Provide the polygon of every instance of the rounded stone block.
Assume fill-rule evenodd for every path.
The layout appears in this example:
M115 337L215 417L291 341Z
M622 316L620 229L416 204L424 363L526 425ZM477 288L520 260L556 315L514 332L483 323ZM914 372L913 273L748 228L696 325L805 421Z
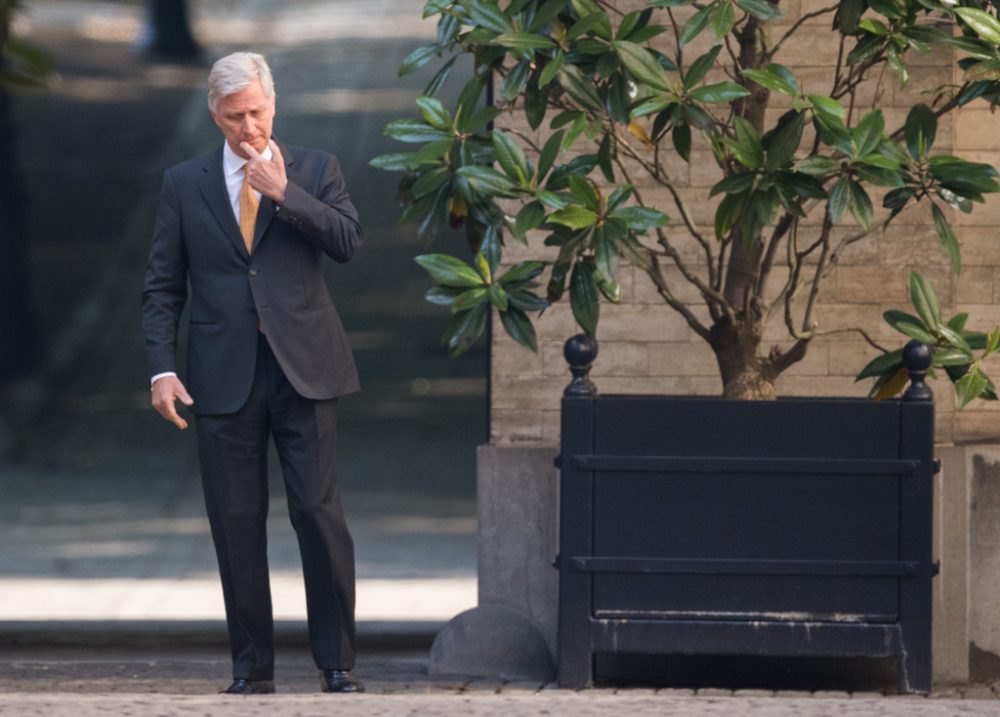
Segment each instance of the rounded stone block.
M506 606L485 604L466 611L453 618L436 636L431 649L429 671L430 675L461 675L510 681L528 681L549 682L555 678L554 663L544 640L530 620L521 613Z

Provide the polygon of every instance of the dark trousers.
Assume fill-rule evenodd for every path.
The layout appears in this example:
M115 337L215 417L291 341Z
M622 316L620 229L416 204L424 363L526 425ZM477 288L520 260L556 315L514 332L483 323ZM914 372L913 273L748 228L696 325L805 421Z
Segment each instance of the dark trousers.
M246 404L234 414L198 416L196 420L200 463L207 510L221 574L235 679L273 680L273 622L268 569L265 525L268 507L267 450L269 435L273 437L282 468L291 520L299 542L305 582L310 640L316 666L322 669L352 669L355 658L354 590L355 586L353 542L344 519L335 474L336 428L336 400L316 401L304 398L291 387L263 335L259 336L254 383Z

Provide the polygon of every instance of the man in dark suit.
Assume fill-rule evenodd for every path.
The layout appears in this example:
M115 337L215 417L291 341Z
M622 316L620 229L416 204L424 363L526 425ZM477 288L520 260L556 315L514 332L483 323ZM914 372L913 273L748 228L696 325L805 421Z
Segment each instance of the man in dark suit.
M280 145L272 139L275 98L271 73L262 55L239 52L217 61L209 76L208 108L225 141L217 151L176 165L165 172L143 292L143 323L154 408L182 430L188 423L176 411L177 400L194 411L204 493L222 581L233 661L233 682L225 692L238 694L273 693L273 627L264 526L268 507L267 441L272 436L282 465L290 516L299 541L305 579L310 642L324 692L357 692L363 689L351 673L355 658L353 543L342 514L334 467L338 397L360 388L350 348L322 274L323 254L340 263L351 259L362 233L336 158L322 151ZM178 377L175 360L179 318L189 296L191 303L185 386Z

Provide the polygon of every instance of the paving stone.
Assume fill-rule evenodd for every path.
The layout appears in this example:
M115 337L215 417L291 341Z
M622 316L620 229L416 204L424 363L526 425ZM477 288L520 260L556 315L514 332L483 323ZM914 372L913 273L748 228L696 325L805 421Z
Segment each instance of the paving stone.
M667 697L693 697L696 693L694 689L686 688L661 688L657 690L657 695Z
M994 700L999 699L991 687L979 685L961 688L958 690L962 699L971 700Z
M706 697L732 697L734 693L732 689L716 688L702 688L695 691L698 698Z
M539 692L544 688L546 683L536 682L519 682L509 682L503 685L502 690L503 693L514 692Z
M738 689L733 691L733 695L737 697L753 698L772 697L776 694L774 690L760 689Z
M464 688L462 692L471 693L491 693L496 694L500 692L504 684L502 681L485 680L477 680L469 682Z

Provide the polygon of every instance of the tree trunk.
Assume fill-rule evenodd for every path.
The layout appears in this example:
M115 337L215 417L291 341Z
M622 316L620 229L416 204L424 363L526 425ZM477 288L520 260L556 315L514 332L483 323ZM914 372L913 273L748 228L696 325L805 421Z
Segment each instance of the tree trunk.
M709 343L714 351L723 383L723 397L727 399L760 400L773 400L776 396L775 383L776 375L769 359L758 356L762 338L763 322L759 316L749 317L739 315L734 323L723 319L712 327Z

